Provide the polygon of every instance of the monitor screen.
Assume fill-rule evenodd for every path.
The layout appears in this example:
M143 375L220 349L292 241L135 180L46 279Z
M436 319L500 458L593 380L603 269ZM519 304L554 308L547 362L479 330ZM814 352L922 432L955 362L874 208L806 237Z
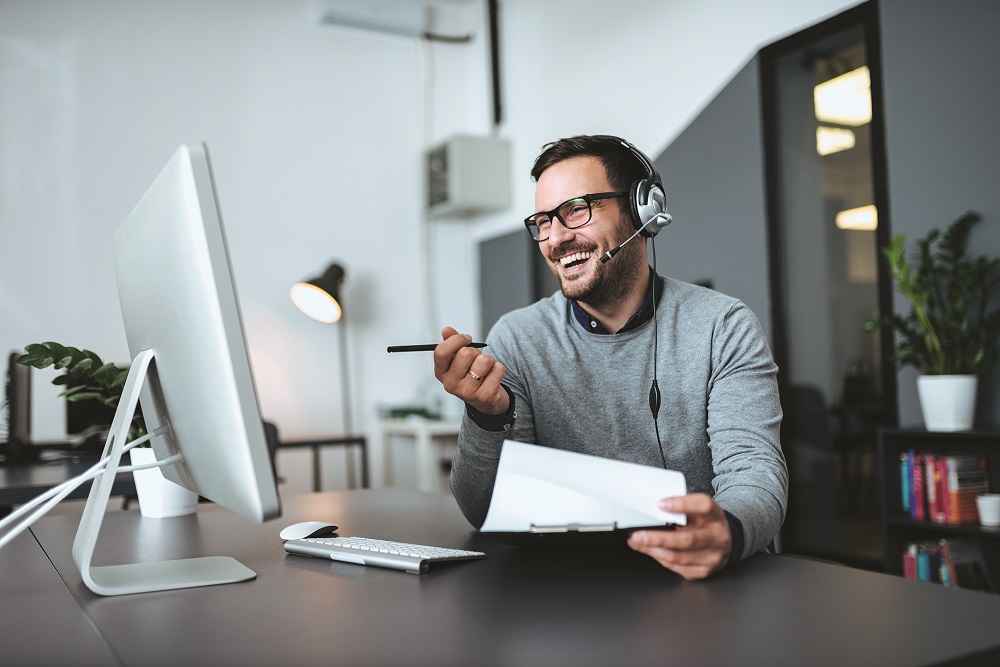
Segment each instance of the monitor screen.
M121 311L131 358L145 350L154 350L155 358L140 401L148 432L169 423L169 433L152 440L158 459L180 452L184 462L162 469L165 477L258 522L277 515L278 505L271 463L257 400L206 146L192 145L179 148L114 236L114 262Z
M121 450L121 436L137 393L148 433L161 432L150 441L159 461L179 455L179 461L160 468L168 479L259 523L280 513L272 466L260 415L207 150L201 144L180 146L114 236L114 262L122 318L133 363L105 452L114 467ZM109 487L107 474L93 487L73 552L88 587L104 595L224 583L253 577L253 573L211 557L178 561L93 567L90 561Z
M95 431L106 432L113 420L115 410L99 401L66 401L66 433L68 437L77 436ZM71 384L65 386L69 388Z
M7 408L7 431L5 447L3 452L7 462L17 462L31 457L26 452L26 447L31 444L31 368L17 364L16 359L20 356L20 352L12 352L8 355L5 387Z

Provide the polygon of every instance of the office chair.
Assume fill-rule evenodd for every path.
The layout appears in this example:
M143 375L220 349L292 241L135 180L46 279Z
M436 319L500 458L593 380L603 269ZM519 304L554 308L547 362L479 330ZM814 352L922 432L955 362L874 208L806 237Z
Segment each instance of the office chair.
M278 448L280 441L278 427L272 422L264 420L263 423L265 437L274 475L275 482L278 483L285 481L277 475L277 461L276 457Z

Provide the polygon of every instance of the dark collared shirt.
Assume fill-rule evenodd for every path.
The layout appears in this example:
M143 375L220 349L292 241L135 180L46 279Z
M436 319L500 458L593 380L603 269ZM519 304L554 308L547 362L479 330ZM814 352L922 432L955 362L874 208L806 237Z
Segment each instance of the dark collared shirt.
M647 292L646 298L641 306L617 333L623 333L638 327L652 319L654 311L653 302L654 294ZM574 300L571 304L574 316L579 323L589 332L597 334L607 334L611 333L601 322L592 316ZM658 304L662 294L664 281L661 276L655 275L654 291L656 301Z

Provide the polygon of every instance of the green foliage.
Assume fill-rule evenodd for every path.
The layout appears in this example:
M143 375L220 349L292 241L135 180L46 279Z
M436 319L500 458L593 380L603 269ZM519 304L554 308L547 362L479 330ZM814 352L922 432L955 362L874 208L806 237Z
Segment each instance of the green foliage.
M990 308L991 297L1000 280L1000 258L965 257L970 226L981 219L979 214L970 211L954 221L946 231L932 229L923 239L919 239L912 265L905 252L905 235L895 235L883 252L897 289L911 304L911 311L905 318L897 314L867 322L864 330L871 331L884 327L893 329L899 336L895 359L899 367L911 365L924 373L933 375L974 374L988 369L998 362L998 338L1000 334L1000 307Z
M110 407L117 409L128 373L128 369L119 368L114 363L104 363L97 354L91 351L63 345L53 342L29 344L25 348L25 353L16 360L18 364L39 369L51 367L65 372L53 379L52 384L66 388L59 394L71 402L97 400ZM145 433L142 417L138 412L134 417L131 430L133 434L141 435Z

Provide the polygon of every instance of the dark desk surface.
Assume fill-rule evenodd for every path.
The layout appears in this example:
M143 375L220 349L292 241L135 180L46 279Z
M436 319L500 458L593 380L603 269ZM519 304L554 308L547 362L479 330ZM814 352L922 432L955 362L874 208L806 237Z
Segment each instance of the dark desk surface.
M83 584L70 555L77 517L63 515L42 518L32 530L79 605L125 665L232 664L242 665L313 664L471 665L806 664L921 665L977 656L995 664L1000 652L1000 598L792 557L758 555L707 582L687 582L628 549L603 549L572 555L502 545L473 533L450 497L395 488L313 494L286 499L283 518L259 526L215 506L202 505L195 516L166 519L144 519L137 511L111 512L106 517L94 564L203 555L233 555L258 573L257 580L231 585L108 598L92 595ZM341 524L340 533L486 550L486 560L440 565L424 576L284 554L277 534L281 527L298 520L329 520ZM31 552L10 557L5 551L1 596L5 608L28 594L11 597L12 586L28 586L9 574L11 566L28 569ZM55 637L50 627L29 628L39 639ZM33 574L30 589L43 587L52 578Z
M32 534L26 531L16 538L0 552L0 663L7 665L113 665L117 662L114 654L72 595Z
M0 508L28 502L40 494L65 481L84 472L97 462L98 457L87 457L67 458L49 462L24 463L8 465L0 465ZM131 473L118 473L111 495L135 495L134 479ZM69 495L68 499L86 498L91 486L91 482L86 482Z

